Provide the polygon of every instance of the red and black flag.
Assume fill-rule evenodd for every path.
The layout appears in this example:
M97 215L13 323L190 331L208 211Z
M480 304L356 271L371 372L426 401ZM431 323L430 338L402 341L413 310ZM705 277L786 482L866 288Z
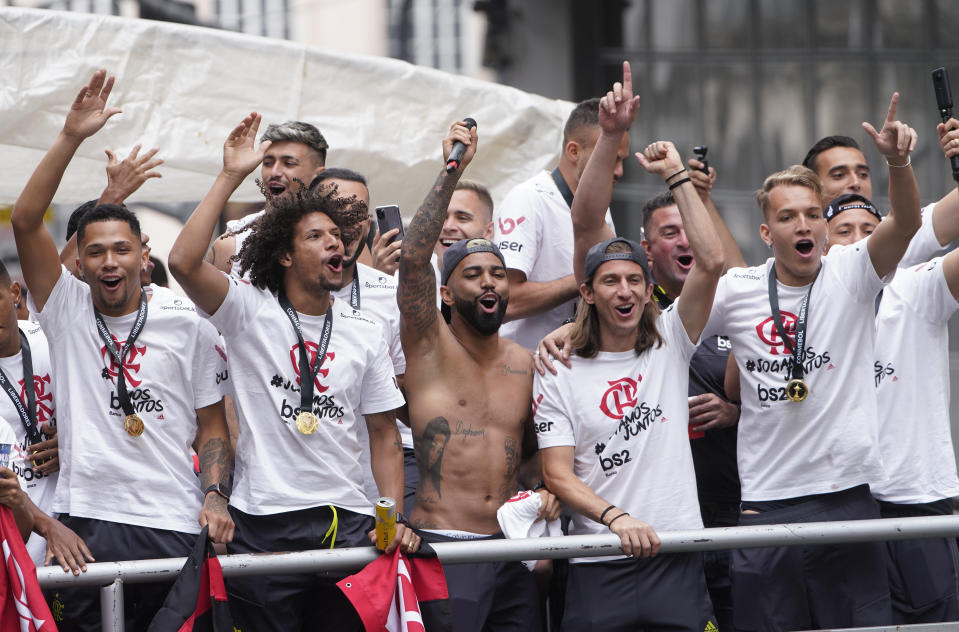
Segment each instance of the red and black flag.
M151 623L148 632L233 632L234 628L227 600L227 595L221 568L212 545L208 538L208 528L204 527L197 540L192 551L161 608Z
M410 558L403 555L398 548L391 556L383 555L368 565L361 571L338 582L337 586L343 591L363 621L366 632L443 632L452 630L449 598L445 577L441 564L428 544L422 542L420 552L416 555L433 555L429 558L420 557Z
M38 584L35 565L27 552L11 510L4 506L0 506L0 543L2 543L4 570L0 575L0 632L57 632L51 613Z

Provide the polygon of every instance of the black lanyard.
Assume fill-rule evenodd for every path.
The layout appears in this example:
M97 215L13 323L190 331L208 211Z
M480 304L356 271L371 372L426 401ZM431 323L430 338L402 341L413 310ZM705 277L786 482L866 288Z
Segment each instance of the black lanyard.
M117 394L122 409L127 416L135 414L134 408L129 398L126 387L123 360L127 355L145 326L148 309L148 303L146 292L141 289L141 299L133 326L122 350L118 349L99 311L94 306L94 313L98 332L106 347L117 364Z
M786 332L779 309L778 292L776 277L775 264L772 265L769 272L769 301L775 326L778 334L783 341L784 346L793 356L792 379L803 380L804 370L802 362L805 344L809 302L814 283L818 277L819 271L811 284L806 295L803 299L796 322L795 329L796 344L793 346Z
M360 309L361 298L360 297L360 288L358 276L358 265L354 262L354 278L351 287L350 304L353 309Z
M301 393L300 411L305 412L312 412L313 408L312 404L314 383L315 378L325 359L331 336L333 317L332 304L328 307L313 368L311 369L299 319L295 310L283 292L278 295L279 303L292 324L298 339L300 385Z
M43 439L36 423L36 409L34 379L32 363L32 357L29 343L24 333L19 331L21 346L24 388L27 399L26 407L16 391L12 383L2 370L0 370L0 385L14 404L31 445L41 442Z
M566 202L567 206L571 208L573 201L573 193L568 185L565 181L560 172L559 167L557 167L551 172L551 176L559 191Z

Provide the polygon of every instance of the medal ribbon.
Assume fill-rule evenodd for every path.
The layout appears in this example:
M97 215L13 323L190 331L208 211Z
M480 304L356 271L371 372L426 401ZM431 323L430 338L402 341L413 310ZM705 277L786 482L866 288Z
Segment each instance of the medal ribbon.
M568 206L571 208L573 200L573 194L570 188L562 176L558 166L551 173L551 177Z
M43 440L36 421L36 408L32 357L29 343L24 333L20 331L20 336L24 386L27 398L26 407L19 396L11 381L0 369L0 385L14 405L26 432L30 444L36 444Z
M358 267L354 262L354 278L352 283L350 299L350 304L353 309L360 309L360 289L358 277Z
M99 311L94 306L94 313L98 332L107 349L118 364L117 387L118 398L125 415L129 416L135 414L134 408L129 398L126 387L123 360L133 346L145 325L148 309L148 303L146 292L141 289L141 299L133 326L122 350L118 349Z
M796 344L793 346L786 332L779 309L777 281L775 267L773 263L769 272L769 301L775 326L778 334L783 341L784 347L793 355L792 379L803 380L804 370L802 362L804 352L809 304L809 301L815 280L818 279L818 272L803 299L797 319L795 329Z
M280 305L292 324L298 339L299 365L301 396L300 411L312 413L313 407L312 401L313 397L314 380L325 359L331 336L333 318L332 303L328 308L313 368L311 369L299 319L297 313L283 292L278 295Z

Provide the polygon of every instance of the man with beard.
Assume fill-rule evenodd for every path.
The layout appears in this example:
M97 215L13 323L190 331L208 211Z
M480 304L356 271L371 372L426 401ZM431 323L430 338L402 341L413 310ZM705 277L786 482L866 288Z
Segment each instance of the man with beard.
M443 228L453 191L462 173L476 152L477 133L456 122L443 143L444 156L448 156L456 140L468 146L459 168L450 174L444 168L407 229L400 261L398 298L403 346L407 356L406 387L421 483L410 521L427 541L476 540L501 537L496 510L517 491L524 439L529 438L532 377L529 352L497 335L510 297L505 263L499 249L484 237L458 241L444 252L440 288L444 325L436 308L436 284L430 257ZM455 632L488 629L527 631L538 627L538 599L531 575L520 562L453 565L446 569ZM559 509L553 498L543 489L543 514L554 518Z
M254 147L260 116L251 112L225 141L222 171L177 238L168 260L173 275L225 338L229 348L239 426L235 481L229 507L237 528L230 552L243 553L362 546L374 538L372 505L364 493L358 432L369 433L370 459L380 495L394 498L402 511L403 468L394 410L403 405L380 324L329 294L342 286L343 243L340 234L360 222L364 211L351 200L335 196L332 190L304 188L270 199L268 211L254 223L239 256L241 277L225 275L202 257L221 208L270 148L269 141ZM337 573L235 578L229 582L231 607L243 630L362 630L360 620L336 585ZM407 553L418 548L418 537L400 524L388 552L401 545Z

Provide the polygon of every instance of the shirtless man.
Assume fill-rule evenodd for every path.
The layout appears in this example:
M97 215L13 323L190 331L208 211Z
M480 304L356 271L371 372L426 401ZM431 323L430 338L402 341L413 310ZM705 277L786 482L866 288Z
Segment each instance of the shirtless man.
M459 241L445 251L441 274L442 322L436 307L436 285L430 257L441 232L455 185L476 151L477 133L456 122L443 144L445 158L457 140L468 146L459 170L448 174L444 168L407 229L400 260L398 298L401 315L400 333L407 359L406 389L421 483L411 521L425 541L502 538L496 518L497 508L517 491L524 436L528 438L532 383L531 357L525 349L497 335L510 295L503 255L489 240L481 238ZM450 594L454 630L530 630L539 627L538 600L531 576L519 562L452 565L445 570ZM542 517L555 518L559 511L554 497L542 489Z

